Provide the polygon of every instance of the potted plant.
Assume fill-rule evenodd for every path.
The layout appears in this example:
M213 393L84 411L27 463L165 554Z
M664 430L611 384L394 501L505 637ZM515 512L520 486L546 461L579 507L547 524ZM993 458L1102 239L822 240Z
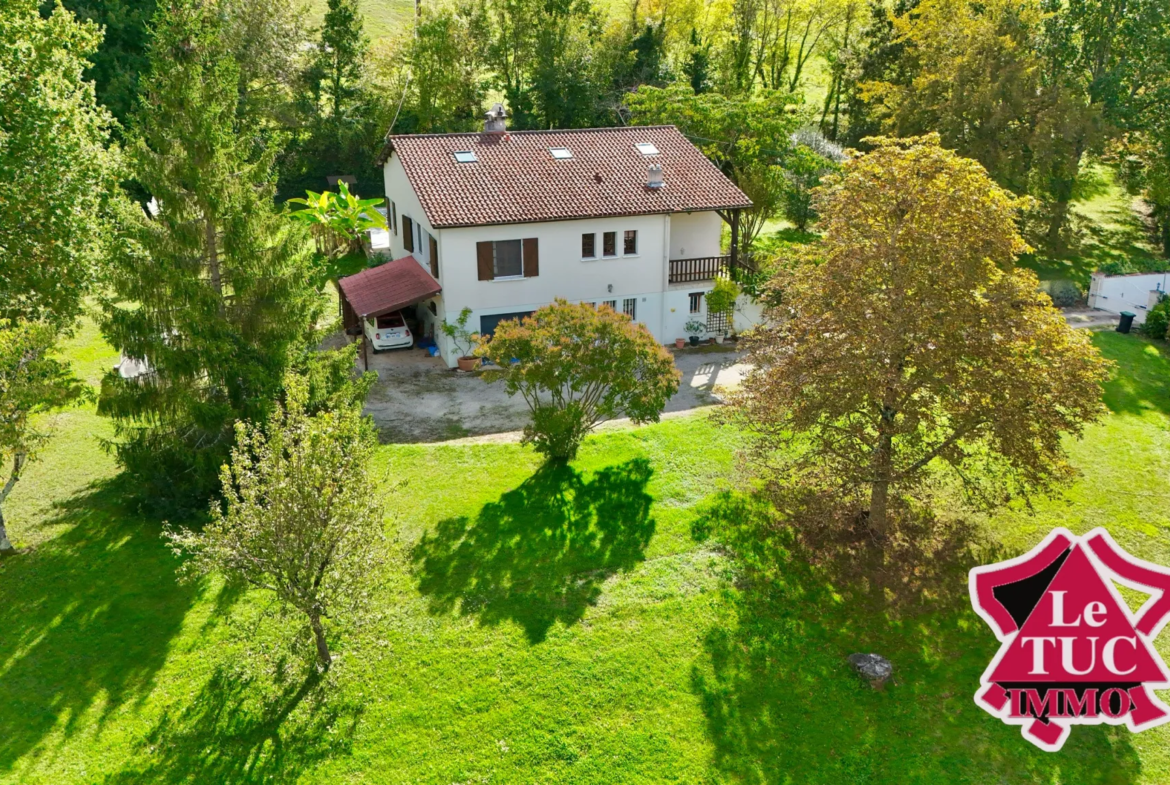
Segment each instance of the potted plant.
M699 342L699 337L706 332L706 324L697 320L689 320L684 326L684 330L688 333L691 346L697 346Z
M466 306L453 324L445 319L441 327L442 332L451 339L455 349L459 354L457 358L457 365L460 371L473 371L479 366L481 359L471 355L472 348L478 341L478 334L472 333L467 330L467 323L473 311Z
M740 292L737 284L728 277L721 277L716 280L714 288L707 295L707 305L709 313L726 315L726 323L731 324L733 320L735 305ZM728 331L724 330L716 336L716 341L721 344Z
M680 349L685 347L687 340L684 338L676 338L675 341L675 346Z

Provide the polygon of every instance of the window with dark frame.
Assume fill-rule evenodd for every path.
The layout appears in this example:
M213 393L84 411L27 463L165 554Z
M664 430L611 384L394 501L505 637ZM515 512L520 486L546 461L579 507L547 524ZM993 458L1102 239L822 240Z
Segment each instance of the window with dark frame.
M522 245L521 240L507 240L505 241L494 241L493 246L494 254L493 267L495 278L514 277L523 276Z
M631 318L631 320L637 320L636 312L637 298L625 298L623 301L623 312Z
M596 250L595 243L596 235L592 233L582 234L582 258L589 259L596 258Z
M637 230L627 230L624 232L623 253L625 255L633 255L637 254Z
M603 301L603 305L605 305L616 311L617 300L607 300Z
M398 222L396 208L396 204L392 201L390 201L390 228L395 235L399 234Z
M693 314L700 312L702 302L703 292L689 293L689 312Z
M603 255L606 257L613 257L617 256L616 245L616 232L612 231L603 233Z

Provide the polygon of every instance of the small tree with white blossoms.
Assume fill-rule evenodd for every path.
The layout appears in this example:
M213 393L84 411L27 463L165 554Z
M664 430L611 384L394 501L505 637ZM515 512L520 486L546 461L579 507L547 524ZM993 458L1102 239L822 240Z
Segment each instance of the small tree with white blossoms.
M185 577L198 577L214 571L274 593L283 606L304 615L314 639L319 668L328 669L332 661L325 624L359 624L385 551L380 500L368 473L368 463L376 441L372 427L356 406L306 415L307 383L296 376L286 380L288 401L262 426L238 422L230 464L221 469L223 501L212 506L210 523L201 531L168 529L167 535L177 552L192 556L183 568Z

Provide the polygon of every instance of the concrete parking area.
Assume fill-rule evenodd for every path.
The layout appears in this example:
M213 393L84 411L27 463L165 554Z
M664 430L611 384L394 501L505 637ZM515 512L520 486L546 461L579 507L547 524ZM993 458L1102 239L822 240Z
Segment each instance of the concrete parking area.
M366 412L373 417L384 442L405 443L432 442L513 432L522 429L528 418L528 411L522 399L507 396L501 384L488 384L477 374L449 370L441 359L429 357L424 350L410 349L367 355L370 367L379 377L367 401ZM679 390L666 407L668 413L683 412L719 403L718 391L732 389L739 384L748 368L735 351L704 347L674 352L676 364L683 376Z

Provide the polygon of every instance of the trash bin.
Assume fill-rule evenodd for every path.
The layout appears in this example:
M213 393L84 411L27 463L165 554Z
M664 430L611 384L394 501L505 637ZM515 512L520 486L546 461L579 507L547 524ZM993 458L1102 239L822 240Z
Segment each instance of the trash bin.
M1115 331L1122 333L1129 333L1131 330L1132 324L1136 314L1128 311L1122 311L1120 314L1120 321Z

